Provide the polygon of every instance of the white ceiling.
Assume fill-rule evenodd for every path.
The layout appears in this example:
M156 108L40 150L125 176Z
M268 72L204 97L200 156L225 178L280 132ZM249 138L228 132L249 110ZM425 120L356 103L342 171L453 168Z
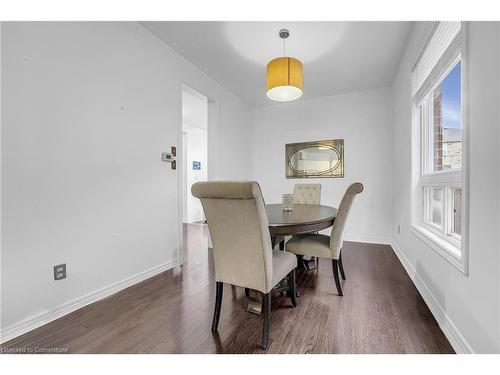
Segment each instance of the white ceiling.
M265 96L265 69L268 61L283 54L283 44L277 32L282 28L288 28L291 34L286 43L286 54L300 59L304 65L304 96L299 100L390 86L414 22L180 22L160 21L158 22L141 22L144 26L210 76L252 106L260 106L274 103Z

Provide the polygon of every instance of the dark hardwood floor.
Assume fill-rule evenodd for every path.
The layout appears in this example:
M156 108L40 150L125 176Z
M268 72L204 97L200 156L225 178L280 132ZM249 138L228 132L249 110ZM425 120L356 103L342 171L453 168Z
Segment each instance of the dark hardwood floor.
M262 353L258 346L263 318L246 312L247 299L243 288L225 286L218 334L214 335L210 331L215 294L211 251L203 247L207 229L205 225L187 225L186 230L185 264L172 269L77 311L6 343L3 347L66 348L69 353ZM390 246L347 242L344 246L343 261L347 278L343 283L344 297L337 297L329 260L321 260L317 270L297 272L297 284L300 295L298 306L294 309L286 296L275 296L272 303L270 339L267 353L454 353L451 346L392 250Z

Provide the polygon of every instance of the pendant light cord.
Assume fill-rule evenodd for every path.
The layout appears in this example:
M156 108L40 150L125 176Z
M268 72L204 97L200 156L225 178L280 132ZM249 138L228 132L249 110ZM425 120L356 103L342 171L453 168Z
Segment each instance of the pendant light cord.
M285 48L286 38L283 38L283 54L284 58L286 56L286 52Z

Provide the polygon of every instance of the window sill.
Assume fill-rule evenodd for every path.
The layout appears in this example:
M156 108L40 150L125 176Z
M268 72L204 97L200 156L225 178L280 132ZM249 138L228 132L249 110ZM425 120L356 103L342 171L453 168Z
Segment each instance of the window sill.
M465 275L467 274L465 266L460 256L461 249L446 241L422 226L412 225L411 230L412 233L430 247L461 272Z

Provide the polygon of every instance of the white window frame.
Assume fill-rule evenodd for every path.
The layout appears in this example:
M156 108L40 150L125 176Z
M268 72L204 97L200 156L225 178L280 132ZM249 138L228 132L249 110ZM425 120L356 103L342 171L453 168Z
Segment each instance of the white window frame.
M458 188L462 189L462 193L464 189L460 186L451 186L450 188L449 201L448 203L452 208L454 204L453 195L453 190L454 190ZM459 235L452 230L452 225L449 226L450 230L448 234L450 237L456 239L457 241L461 241L462 239L462 235ZM454 220L453 215L451 211L449 211L448 214L448 219L451 223Z
M445 232L445 230L447 227L447 223L445 219L446 211L447 213L445 204L442 208L441 217L441 225L436 224L432 222L432 199L431 195L433 190L442 190L443 198L443 204L447 197L446 193L447 187L446 185L442 185L430 184L431 185L422 184L423 211L422 223L427 229L435 232L440 235Z
M462 169L429 173L427 166L431 160L426 160L429 138L425 133L429 127L423 126L419 106L426 98L417 103L412 92L411 171L411 195L412 199L411 232L464 274L468 276L468 247L469 167L469 158L468 154L469 146L469 108L468 101L469 75L468 26L467 22L462 22L459 36L460 50L459 54L449 58L446 70L428 91L426 95L432 91L452 69L459 60L461 64L462 154ZM429 207L424 206L426 202L424 195L427 189L432 188L444 188L442 227L437 226L424 220ZM452 193L454 188L461 188L461 237L451 231L452 210L447 208L453 208L453 198ZM431 116L432 107L428 103L423 108L423 116ZM422 50L421 56L438 23L435 23Z

